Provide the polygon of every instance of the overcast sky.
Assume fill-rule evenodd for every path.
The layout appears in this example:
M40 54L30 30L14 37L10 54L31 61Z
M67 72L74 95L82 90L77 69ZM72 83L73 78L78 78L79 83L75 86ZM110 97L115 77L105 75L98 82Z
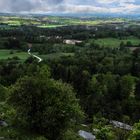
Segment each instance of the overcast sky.
M135 14L135 13L140 14L140 0L0 0L0 12L22 12L41 13L113 13L132 14L130 13Z

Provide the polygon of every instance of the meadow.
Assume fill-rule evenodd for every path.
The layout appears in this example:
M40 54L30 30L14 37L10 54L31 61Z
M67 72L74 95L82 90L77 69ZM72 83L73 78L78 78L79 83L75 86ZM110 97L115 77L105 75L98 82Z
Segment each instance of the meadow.
M28 52L23 52L16 50L9 50L4 49L0 50L0 59L3 60L10 58L17 57L22 60L25 60L30 56L26 53Z
M128 37L125 39L110 38L103 38L95 40L94 39L95 43L101 45L99 46L110 47L119 47L121 42L124 42L125 45L129 40L132 44L133 45L139 45L140 43L140 39L139 39L136 37L131 36L129 37ZM89 40L92 41L93 41L93 40Z
M16 57L23 61L24 61L30 57L27 52L20 51L18 50L14 50L0 49L0 60L4 60ZM57 59L61 57L68 56L72 56L75 54L73 53L53 53L44 55L40 55L36 52L34 52L32 53L42 58L43 59Z

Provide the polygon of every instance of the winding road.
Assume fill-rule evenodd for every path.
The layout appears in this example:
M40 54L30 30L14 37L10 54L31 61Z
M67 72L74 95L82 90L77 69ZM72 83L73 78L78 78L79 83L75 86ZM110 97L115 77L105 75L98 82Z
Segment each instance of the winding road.
M31 49L28 49L28 53L29 55L34 57L34 58L38 59L39 64L42 60L43 59L31 53Z

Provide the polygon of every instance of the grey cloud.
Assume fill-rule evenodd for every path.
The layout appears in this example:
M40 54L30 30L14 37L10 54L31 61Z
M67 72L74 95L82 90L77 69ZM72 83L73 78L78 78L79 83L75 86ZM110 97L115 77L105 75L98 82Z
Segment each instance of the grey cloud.
M24 11L29 11L36 7L37 5L38 4L31 2L33 1L25 0L14 0L14 3L10 3L12 4L9 6L11 11L15 12Z
M109 3L107 2L111 0L0 0L0 12L37 12L43 13L46 12L52 12L50 13L57 12L62 12L60 13L67 12L71 13L76 12L74 13L82 12L87 13L85 12L94 13L116 13L126 12L128 13L132 12L139 13L140 6L139 4L139 0L113 0L114 1L110 4L114 6L108 6L108 7L103 3ZM117 3L121 3L115 6L114 3L117 1ZM136 3L133 3L134 2Z
M41 9L42 7L53 6L61 4L64 1L62 0L0 0L0 7L1 11L16 12L20 12L27 11L29 12L36 9Z
M47 3L50 4L57 5L55 4L60 4L65 0L46 0ZM45 1L45 0L44 0L44 1Z
M36 4L40 4L35 0L5 0L3 1L4 0L0 1L0 9L3 11L14 12L25 11L29 11L36 7L38 5Z

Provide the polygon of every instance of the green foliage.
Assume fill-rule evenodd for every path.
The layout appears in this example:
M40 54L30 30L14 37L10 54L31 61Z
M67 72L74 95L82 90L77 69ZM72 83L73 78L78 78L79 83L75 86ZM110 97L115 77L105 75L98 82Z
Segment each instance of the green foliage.
M135 80L136 80L133 76L129 75L126 75L122 77L120 81L121 93L123 98L127 98L131 96L129 95L134 96L135 88Z
M128 138L130 134L130 132L122 129L116 128L114 128L113 131L116 137L116 140L128 140Z
M115 140L116 138L116 137L113 132L111 127L109 126L105 126L103 127L97 132L96 137L97 140Z
M99 114L93 117L93 122L92 129L94 134L96 135L96 139L99 140L116 140L116 136L113 130L112 126L108 125L109 123L110 122L106 119L100 116L102 115Z
M132 132L128 140L140 140L140 122L135 124Z
M56 81L52 79L46 78L49 77L48 69L42 68L39 75L37 75L30 77L25 77L19 80L11 89L11 94L9 100L9 101L13 106L17 112L17 117L16 115L17 122L21 126L30 130L31 130L36 133L42 134L46 136L51 140L60 138L63 133L69 128L71 124L78 121L83 115L82 111L81 111L74 93L72 87L59 81Z
M86 119L84 123L91 123L94 119L93 128L100 129L97 133L98 139L109 139L116 140L114 135L120 140L126 140L129 132L114 128L108 125L108 120L104 119L104 117L112 120L116 120L132 124L140 119L140 105L139 101L140 97L140 52L138 47L140 46L140 30L139 26L135 26L136 22L129 21L125 24L130 28L125 28L123 23L116 24L116 21L125 21L122 19L104 19L104 24L101 19L84 19L52 17L50 16L46 18L43 16L31 18L13 17L7 16L9 17L0 17L2 24L0 27L0 50L0 64L0 79L1 83L0 90L0 119L8 122L9 126L6 130L0 132L0 136L5 136L5 138L30 140L43 139L47 139L43 136L47 136L51 140L64 140L82 139L77 136L77 132L80 128L75 126L83 115L83 114L76 98L76 96L80 99L80 104L85 111L86 115ZM43 62L39 63L32 57L29 58L27 51L27 42L32 43L32 52L42 58ZM62 42L67 39L81 40L83 43L76 43L76 45L67 45ZM51 28L61 26L61 24L66 25L73 24L78 26L71 26L51 29ZM94 25L99 23L103 24L100 26L79 26L80 25ZM10 96L6 87L10 86ZM11 107L7 104L7 96L9 100ZM89 130L89 127L84 127L83 130ZM26 130L25 134L22 134L21 130ZM58 23L50 22L51 21L58 21ZM45 28L39 28L34 26L39 26ZM106 25L108 22L113 24ZM95 114L96 118L92 119ZM35 133L40 135L34 136ZM50 68L45 64L47 63L50 67ZM69 83L65 85L63 82ZM76 91L77 95L73 92ZM46 28L51 27L50 29Z
M4 128L0 128L0 133L1 137L4 137L4 140L48 140L48 139L42 136L36 135L32 135L26 132L27 133L24 132L23 134L23 132L16 129L12 127L8 127Z
M109 124L109 120L105 119L106 118L101 117L101 114L97 114L97 115L93 117L93 121L92 128L93 133L96 135L97 140L124 140L128 139L129 133L130 132L119 128L115 128L115 127Z
M67 130L66 133L64 133L62 140L85 140L79 136L78 137L78 133L76 133L72 130Z
M93 128L100 129L106 125L108 124L108 120L102 117L100 116L102 115L97 114L99 115L94 116L93 119L93 123L92 128L95 129Z
M5 101L7 96L8 96L8 89L5 87L1 85L0 86L0 102L4 102Z
M38 74L40 77L45 79L46 77L46 79L50 78L51 74L50 71L50 67L49 69L48 65L43 65L45 66L39 67L37 71L38 71Z

